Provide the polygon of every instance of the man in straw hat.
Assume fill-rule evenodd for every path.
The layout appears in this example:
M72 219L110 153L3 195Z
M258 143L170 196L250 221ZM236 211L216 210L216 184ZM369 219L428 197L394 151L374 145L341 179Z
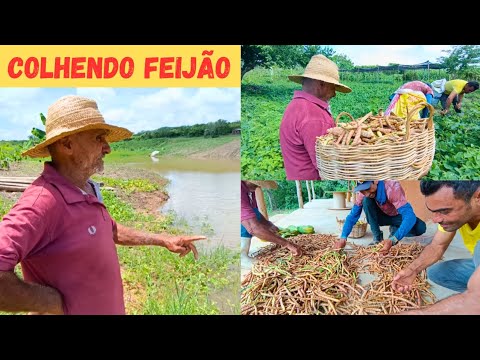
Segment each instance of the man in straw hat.
M381 243L383 246L379 252L382 254L386 254L392 246L396 244L405 237L418 236L426 232L426 226L425 222L417 217L411 205L407 200L403 189L398 181L388 180L383 181L359 181L353 192L359 192L355 200L355 203L345 221L340 238L335 243L333 247L339 249L345 247L347 238L360 216L363 209L373 234L373 242L369 245L375 245ZM390 225L390 236L384 241L383 234L379 226L385 226Z
M64 96L49 107L46 122L46 140L25 152L24 155L36 158L51 156L51 162L45 162L42 174L25 190L20 199L0 223L0 311L29 312L48 314L125 314L122 279L115 244L132 246L137 245L157 245L184 256L191 251L198 257L193 240L206 239L202 236L176 236L165 234L151 234L123 226L112 219L103 203L98 184L90 180L90 176L104 169L103 157L111 151L109 143L131 137L132 133L127 129L107 124L94 101L83 96ZM13 270L19 262L22 268L23 280L17 277Z
M416 310L400 313L409 315L418 314L480 314L480 185L480 181L427 181L421 180L420 189L425 198L425 205L433 214L432 220L439 225L431 243L427 245L417 258L393 277L392 288L400 292L408 292L414 288L414 282L418 274L427 268L427 278L435 283L458 293L429 306ZM472 255L470 258L441 261L444 254L454 239L458 230L465 246Z
M241 181L241 261L242 267L250 267L252 260L249 256L252 235L264 240L271 242L287 248L295 255L302 255L302 249L297 245L283 238L279 234L279 229L271 222L266 219L259 211L256 199L255 192L258 187L265 188L278 188L276 181Z
M337 91L345 93L351 92L350 88L340 83L338 67L334 62L322 55L315 55L311 59L302 75L293 75L288 77L291 81L302 84L302 91L296 90L284 113L280 127L280 143L287 180L320 180L316 159L315 145L317 137L326 134L328 129L335 126L329 107L329 100L335 96Z

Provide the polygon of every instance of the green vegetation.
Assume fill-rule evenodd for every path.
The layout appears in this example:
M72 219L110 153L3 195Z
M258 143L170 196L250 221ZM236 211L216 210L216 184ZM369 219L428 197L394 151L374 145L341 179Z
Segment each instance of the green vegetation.
M278 187L277 189L263 189L266 204L269 214L273 214L292 209L298 209L298 203L296 187L296 181L279 180L281 181L277 181ZM316 199L323 199L332 198L332 191L347 191L349 188L349 182L344 180L338 181L313 181L315 196ZM301 181L303 203L308 202L308 191L306 185L306 181Z
M109 187L120 188L128 194L135 192L152 192L160 189L159 184L152 182L147 179L140 179L142 178L134 179L121 179L111 178L103 176L94 176L92 180L103 183L105 186Z
M286 179L279 142L279 126L285 109L292 97L294 90L301 90L301 86L288 80L288 76L296 70L275 69L271 70L257 68L247 74L242 83L241 173L243 179ZM480 170L477 165L480 159L479 139L480 121L480 95L478 91L464 96L463 112L459 115L453 112L442 118L438 110L434 116L436 132L436 152L431 171L425 178L430 179L471 179L480 178ZM385 81L373 84L364 82L342 81L354 91L348 94L337 93L330 103L334 119L341 112L345 111L358 118L371 111L375 113L389 105L388 97L404 82L393 75L385 77Z
M144 139L134 138L128 141L122 141L111 144L112 152L105 158L107 162L115 162L126 158L138 156L149 156L153 150L159 151L158 156L185 157L193 153L198 152L205 151L230 142L238 138L238 135L225 135L214 138L192 137L161 138L149 139Z
M204 124L197 124L189 126L169 127L163 127L155 130L147 131L142 131L134 135L134 139L170 138L181 137L209 137L214 138L219 136L232 134L232 131L240 127L240 121L234 122L228 122L225 120L220 119L216 121Z
M0 141L0 170L4 169L9 170L12 164L22 159L21 155L23 142L17 141Z
M13 201L5 198L0 195L0 220L1 221L6 213L10 210L14 203Z

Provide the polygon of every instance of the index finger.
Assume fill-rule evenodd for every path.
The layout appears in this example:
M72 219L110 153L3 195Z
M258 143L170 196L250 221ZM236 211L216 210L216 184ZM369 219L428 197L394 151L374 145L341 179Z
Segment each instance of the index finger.
M205 236L186 236L182 238L186 241L193 241L207 239L207 237Z

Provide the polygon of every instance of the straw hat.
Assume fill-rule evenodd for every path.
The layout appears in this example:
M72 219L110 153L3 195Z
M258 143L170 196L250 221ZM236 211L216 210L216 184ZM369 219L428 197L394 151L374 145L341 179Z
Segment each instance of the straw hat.
M34 158L50 156L47 146L64 137L84 131L96 129L104 129L109 131L105 139L111 143L131 137L133 133L124 128L106 124L104 119L98 108L97 103L93 100L80 96L72 95L68 95L59 99L49 107L46 120L46 140L26 151L21 154L24 156L29 156Z
M309 78L322 81L336 85L335 90L343 93L348 93L352 91L349 87L344 85L339 82L339 73L337 65L326 57L322 55L314 55L311 59L305 69L303 75L291 75L287 77L292 81L301 84L303 78Z
M278 187L278 185L276 181L257 181L247 180L247 181L256 185L262 188L267 189L277 189Z

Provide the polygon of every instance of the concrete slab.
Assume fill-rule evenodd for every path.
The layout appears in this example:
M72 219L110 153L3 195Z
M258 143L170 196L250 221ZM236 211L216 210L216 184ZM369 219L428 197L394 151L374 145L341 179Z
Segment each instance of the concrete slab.
M296 210L289 214L278 214L269 218L276 226L285 227L292 225L298 226L303 225L312 225L315 229L315 233L333 234L339 236L341 232L338 228L336 218L345 219L351 210L331 210L333 204L332 199L315 199L303 205L305 208ZM458 232L453 241L445 253L443 261L460 258L471 258L471 255L463 244L463 240ZM405 243L417 241L424 245L430 243L437 228L437 224L431 222L427 222L427 229L426 233L418 237L406 238L401 240ZM361 238L348 238L348 242L359 245L366 246L373 241L373 235L368 225L365 236ZM439 301L440 300L456 293L453 291L432 283L431 289ZM262 241L253 236L250 249L250 255L271 243ZM251 262L242 260L241 273L242 280L251 269ZM384 237L388 237L389 233L388 226L380 228L384 233ZM360 219L366 218L363 211ZM347 207L352 205L351 203L347 203Z

